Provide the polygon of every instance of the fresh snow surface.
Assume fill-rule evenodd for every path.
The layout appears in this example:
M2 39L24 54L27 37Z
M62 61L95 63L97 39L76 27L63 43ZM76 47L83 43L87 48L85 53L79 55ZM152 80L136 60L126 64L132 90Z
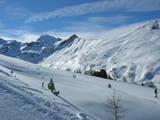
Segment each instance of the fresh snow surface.
M152 88L143 87L138 85L128 84L105 79L78 74L73 78L73 72L66 72L42 67L38 65L2 55L0 55L0 119L3 120L108 120L111 118L111 114L106 110L107 99L111 97L113 94L114 89L116 89L118 95L121 99L121 103L123 107L123 115L125 115L124 120L160 120L160 98L155 98L154 97L154 89ZM58 96L53 95L47 88L47 84L52 76L56 89L60 91L60 95ZM108 84L112 84L112 88L107 88ZM44 82L44 88L42 88L41 83ZM158 95L160 97L159 92Z
M106 69L107 72L117 79L122 81L127 80L128 82L145 83L153 82L155 85L160 86L160 32L160 28L152 29L155 24L160 24L160 20L155 21L151 21L142 23L139 23L116 29L106 33L101 37L102 39L93 40L77 39L69 46L67 46L63 49L56 51L42 62L41 63L43 66L61 69L64 70L70 70L72 71L77 70L81 70L82 72L90 70L90 69L95 70Z

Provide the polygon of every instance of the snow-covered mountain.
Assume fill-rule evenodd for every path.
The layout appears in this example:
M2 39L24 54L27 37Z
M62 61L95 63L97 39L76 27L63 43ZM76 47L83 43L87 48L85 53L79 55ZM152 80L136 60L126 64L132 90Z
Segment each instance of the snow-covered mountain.
M76 70L84 72L86 71L95 70L97 71L104 68L107 72L109 74L117 80L132 82L145 83L147 84L151 82L155 83L156 85L160 85L160 30L159 28L160 20L151 21L129 25L128 26L115 29L109 32L104 33L99 39L93 40L82 39L76 35L73 35L67 39L63 40L59 38L55 38L51 36L47 35L43 35L34 42L26 43L22 43L15 41L8 41L0 40L0 54L2 54L18 58L35 63L38 63L43 66L64 70L69 70L74 71Z
M120 100L119 103L121 107L118 109L119 115L124 116L122 120L159 120L160 116L159 112L160 110L160 98L154 98L154 89L137 85L123 83L105 79L84 75L80 74L76 74L76 77L73 77L73 73L71 72L56 70L51 69L42 67L36 64L9 57L0 54L0 119L3 120L108 120L113 118L112 108L109 109L105 106L110 105L108 101L112 96L115 90L116 92L116 99L119 95ZM60 91L60 95L56 96L48 90L47 85L49 83L51 76L55 84L56 89ZM111 84L111 88L108 88L108 84ZM160 92L158 89L158 96L160 96ZM44 87L42 87L42 82L44 82Z
M61 69L66 70L72 70L72 71L76 70L84 72L90 70L90 69L95 70L105 69L109 73L116 79L131 82L140 82L138 83L144 82L147 84L151 82L151 81L160 86L160 31L159 26L160 20L155 20L157 21L152 21L130 25L126 27L122 27L111 31L104 34L103 39L91 40L87 40L78 38L74 40L70 46L66 46L62 49L55 52L40 64L49 67Z
M60 38L56 38L49 35L44 35L40 36L37 40L37 42L43 43L49 45L49 44L53 44L61 40Z
M4 39L0 38L0 44L2 44L6 42Z
M43 61L44 58L46 58L52 54L56 51L63 49L70 46L73 43L74 39L78 38L78 36L74 35L65 40L59 39L61 38L56 38L49 35L42 35L35 41L28 43L22 43L15 40L11 40L7 41L3 39L0 39L0 54L1 54L13 57L18 58L34 63L38 63L42 61Z
M52 37L52 36L47 35L43 35L39 37L35 42L25 43L21 43L15 40L11 40L9 41L1 40L0 38L0 54L6 55L9 56L18 58L35 63L37 63L44 59L43 58L47 57L53 53L54 51L55 43L56 43L62 39Z

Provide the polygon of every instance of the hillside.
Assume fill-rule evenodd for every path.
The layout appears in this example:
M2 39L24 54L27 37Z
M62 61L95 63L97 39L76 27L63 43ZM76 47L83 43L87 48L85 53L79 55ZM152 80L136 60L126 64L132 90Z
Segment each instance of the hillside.
M35 120L49 120L53 119L58 120L62 119L69 120L84 120L82 119L91 120L104 120L108 119L112 117L110 113L106 109L107 99L113 95L114 88L116 90L118 95L121 99L121 103L124 110L121 114L125 115L124 120L159 120L160 116L159 114L160 108L160 98L154 98L154 89L130 84L122 83L95 77L87 76L79 74L76 75L76 78L73 78L73 73L50 69L47 69L31 63L16 59L0 55L0 95L1 93L0 102L0 113L1 119L6 120L12 119L13 120L26 120L30 119ZM57 90L60 90L60 95L58 96L53 95L47 88L47 84L52 76ZM108 84L112 84L112 88L107 88ZM44 88L40 85L44 81ZM160 94L157 95L160 96Z
M65 70L69 70L73 71L76 70L84 72L91 70L96 70L105 69L114 79L124 81L140 83L148 84L151 82L159 86L160 84L160 57L159 53L160 49L160 30L158 26L160 21L150 21L148 22L135 24L113 30L104 34L103 39L95 40L75 39L71 46L67 47L67 46L63 49L54 52L54 53L41 63L41 65L53 68Z

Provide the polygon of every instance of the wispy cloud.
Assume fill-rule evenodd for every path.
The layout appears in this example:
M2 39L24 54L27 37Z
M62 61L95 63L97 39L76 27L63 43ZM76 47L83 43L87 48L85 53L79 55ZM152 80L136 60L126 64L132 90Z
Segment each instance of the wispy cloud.
M79 21L72 21L66 22L66 27L65 25L62 29L61 27L61 31L80 32L90 32L97 33L105 31L109 31L108 30L113 28L118 25L122 26L123 25L130 22L135 22L136 18L135 18L131 16L121 15L117 15L119 16L105 17L99 16L95 16L89 17L83 20Z
M69 23L68 26L64 27L64 31L68 31L83 32L93 32L104 31L108 29L108 27L97 23L95 23L88 21L74 22L73 21Z
M126 22L132 19L133 21L134 18L130 16L118 15L119 16L105 17L97 16L99 17L95 16L97 17L89 17L88 20L90 22L96 23L99 24L97 23L101 24L105 23L114 24L121 24Z
M83 15L91 13L101 12L106 11L118 11L120 10L130 12L137 12L152 11L156 11L160 10L160 1L158 0L105 0L101 1L94 2L88 3L86 3L78 5L61 8L60 8L56 10L51 11L43 13L35 14L27 19L26 20L25 22L28 23L40 21L52 18L61 17L76 16Z
M27 42L34 41L38 38L40 34L28 31L27 31L20 29L0 29L0 37L7 40L17 40L23 42Z

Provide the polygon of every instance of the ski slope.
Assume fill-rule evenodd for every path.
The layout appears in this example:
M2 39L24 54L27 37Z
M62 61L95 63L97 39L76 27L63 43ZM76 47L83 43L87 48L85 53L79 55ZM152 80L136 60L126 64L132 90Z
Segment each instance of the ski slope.
M110 98L113 93L113 90L116 89L118 95L120 96L122 104L125 110L123 120L160 120L160 98L154 98L154 89L140 86L136 85L123 83L94 77L77 74L75 79L72 72L65 72L63 71L45 68L38 65L2 55L0 55L0 115L0 119L5 120L69 120L106 120L111 118L111 113L107 112L106 107L107 99ZM56 88L61 91L59 96L53 95L47 88L47 84L52 76ZM108 84L112 84L112 88L107 88ZM44 88L40 85L44 81ZM160 94L157 95L160 96Z

